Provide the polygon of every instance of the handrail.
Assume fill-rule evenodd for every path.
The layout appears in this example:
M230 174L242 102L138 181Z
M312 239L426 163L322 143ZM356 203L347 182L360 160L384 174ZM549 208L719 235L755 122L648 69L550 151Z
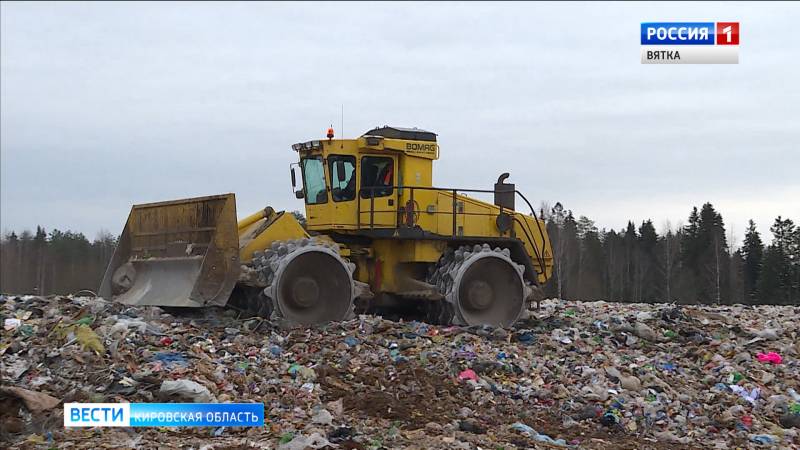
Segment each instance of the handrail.
M513 220L520 225L521 230L522 230L526 237L532 245L534 251L534 255L539 263L542 273L546 273L545 271L544 260L537 248L534 244L534 239L528 233L529 229L527 231L523 225L523 222L518 219L520 218L514 217Z
M459 192L464 193L498 193L499 191L492 189L466 189L446 187L395 185L391 186L375 186L361 187L356 194L356 199L358 199L357 212L358 229L361 229L361 193L364 191L373 191L387 189L409 189L412 202L412 213L419 212L413 208L415 204L413 201L415 190L436 191L449 191L453 198L452 211L453 221L452 236L456 238L457 226L457 195ZM515 218L531 244L540 267L544 270L544 253L546 249L546 242L542 239L542 248L538 248L535 241L532 237L533 232L528 223ZM530 209L531 215L534 219L540 236L544 236L541 224L533 207L529 200L518 189L513 192L520 197ZM370 195L370 230L374 229L374 195ZM398 199L397 209L393 210L379 211L377 212L395 212L399 213L401 206ZM463 212L460 214L469 215L482 215L480 214Z
M535 241L531 236L533 233L526 221L525 222L521 221L516 217L514 217L513 220L521 225L519 226L525 234L531 244L534 251L535 256L540 265L543 274L546 274L544 256L543 257L544 249L543 247L541 250L535 245ZM531 235L528 234L529 230ZM544 239L543 244L544 246Z
M515 189L515 194L519 195L528 206L530 208L532 216L535 220L540 236L544 236L541 226L540 222L536 214L534 209L531 204L523 194ZM543 239L542 246L542 255L546 249L545 242ZM543 268L544 266L543 261L539 261L541 262Z

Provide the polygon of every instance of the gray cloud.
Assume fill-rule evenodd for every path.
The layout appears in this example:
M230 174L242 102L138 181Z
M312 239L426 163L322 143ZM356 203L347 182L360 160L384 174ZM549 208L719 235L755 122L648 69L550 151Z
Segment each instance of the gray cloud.
M303 209L290 193L287 170L294 157L289 144L321 135L331 122L340 134L340 109L344 103L344 133L350 137L381 124L417 126L439 132L443 158L434 165L436 184L487 187L505 170L531 200L561 203L609 228L621 228L627 219L680 222L693 206L711 200L740 235L749 217L756 219L764 232L778 213L800 219L800 128L797 51L800 39L794 30L800 11L798 4L691 4L301 3L138 3L124 4L2 3L0 28L1 224L5 230L44 226L81 230L91 237L101 227L119 233L131 203L235 191L241 216L268 203L278 208ZM742 25L741 64L733 66L646 66L639 64L638 23L648 20L739 20Z

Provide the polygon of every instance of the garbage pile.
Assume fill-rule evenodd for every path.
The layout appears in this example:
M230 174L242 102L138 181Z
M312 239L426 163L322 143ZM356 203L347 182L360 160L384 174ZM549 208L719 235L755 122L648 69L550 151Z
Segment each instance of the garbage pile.
M0 297L0 311L4 326L0 348L0 442L8 448L111 448L154 447L312 449L334 449L697 448L788 448L800 446L800 308L788 306L687 306L546 300L512 329L434 326L419 322L394 322L370 315L314 329L281 329L261 318L240 317L236 311L219 309L167 311L157 307L130 307L91 297ZM264 402L266 419L264 428L63 428L63 402Z

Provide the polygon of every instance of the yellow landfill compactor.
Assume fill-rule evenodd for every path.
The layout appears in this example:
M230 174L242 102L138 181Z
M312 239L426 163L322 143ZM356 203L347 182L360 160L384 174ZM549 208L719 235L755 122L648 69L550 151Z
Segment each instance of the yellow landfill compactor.
M291 180L297 198L305 200L305 226L292 214L268 207L237 222L234 193L133 206L117 247L102 280L100 295L127 304L183 307L230 306L291 324L316 324L353 318L354 308L368 312L398 311L440 324L511 326L551 275L553 256L544 221L537 218L530 203L502 174L492 190L433 187L432 164L440 155L434 132L387 126L374 129L355 139L333 139L333 130L328 130L328 138L293 144L299 162L291 164ZM480 195L493 196L493 204L473 198ZM531 215L515 211L520 202Z

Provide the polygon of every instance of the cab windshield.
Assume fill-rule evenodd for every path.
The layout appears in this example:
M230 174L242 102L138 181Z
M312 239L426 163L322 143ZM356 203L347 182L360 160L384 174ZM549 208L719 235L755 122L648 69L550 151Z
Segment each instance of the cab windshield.
M305 192L306 204L319 204L327 202L327 194L324 170L324 165L321 157L310 157L302 160L302 168Z

